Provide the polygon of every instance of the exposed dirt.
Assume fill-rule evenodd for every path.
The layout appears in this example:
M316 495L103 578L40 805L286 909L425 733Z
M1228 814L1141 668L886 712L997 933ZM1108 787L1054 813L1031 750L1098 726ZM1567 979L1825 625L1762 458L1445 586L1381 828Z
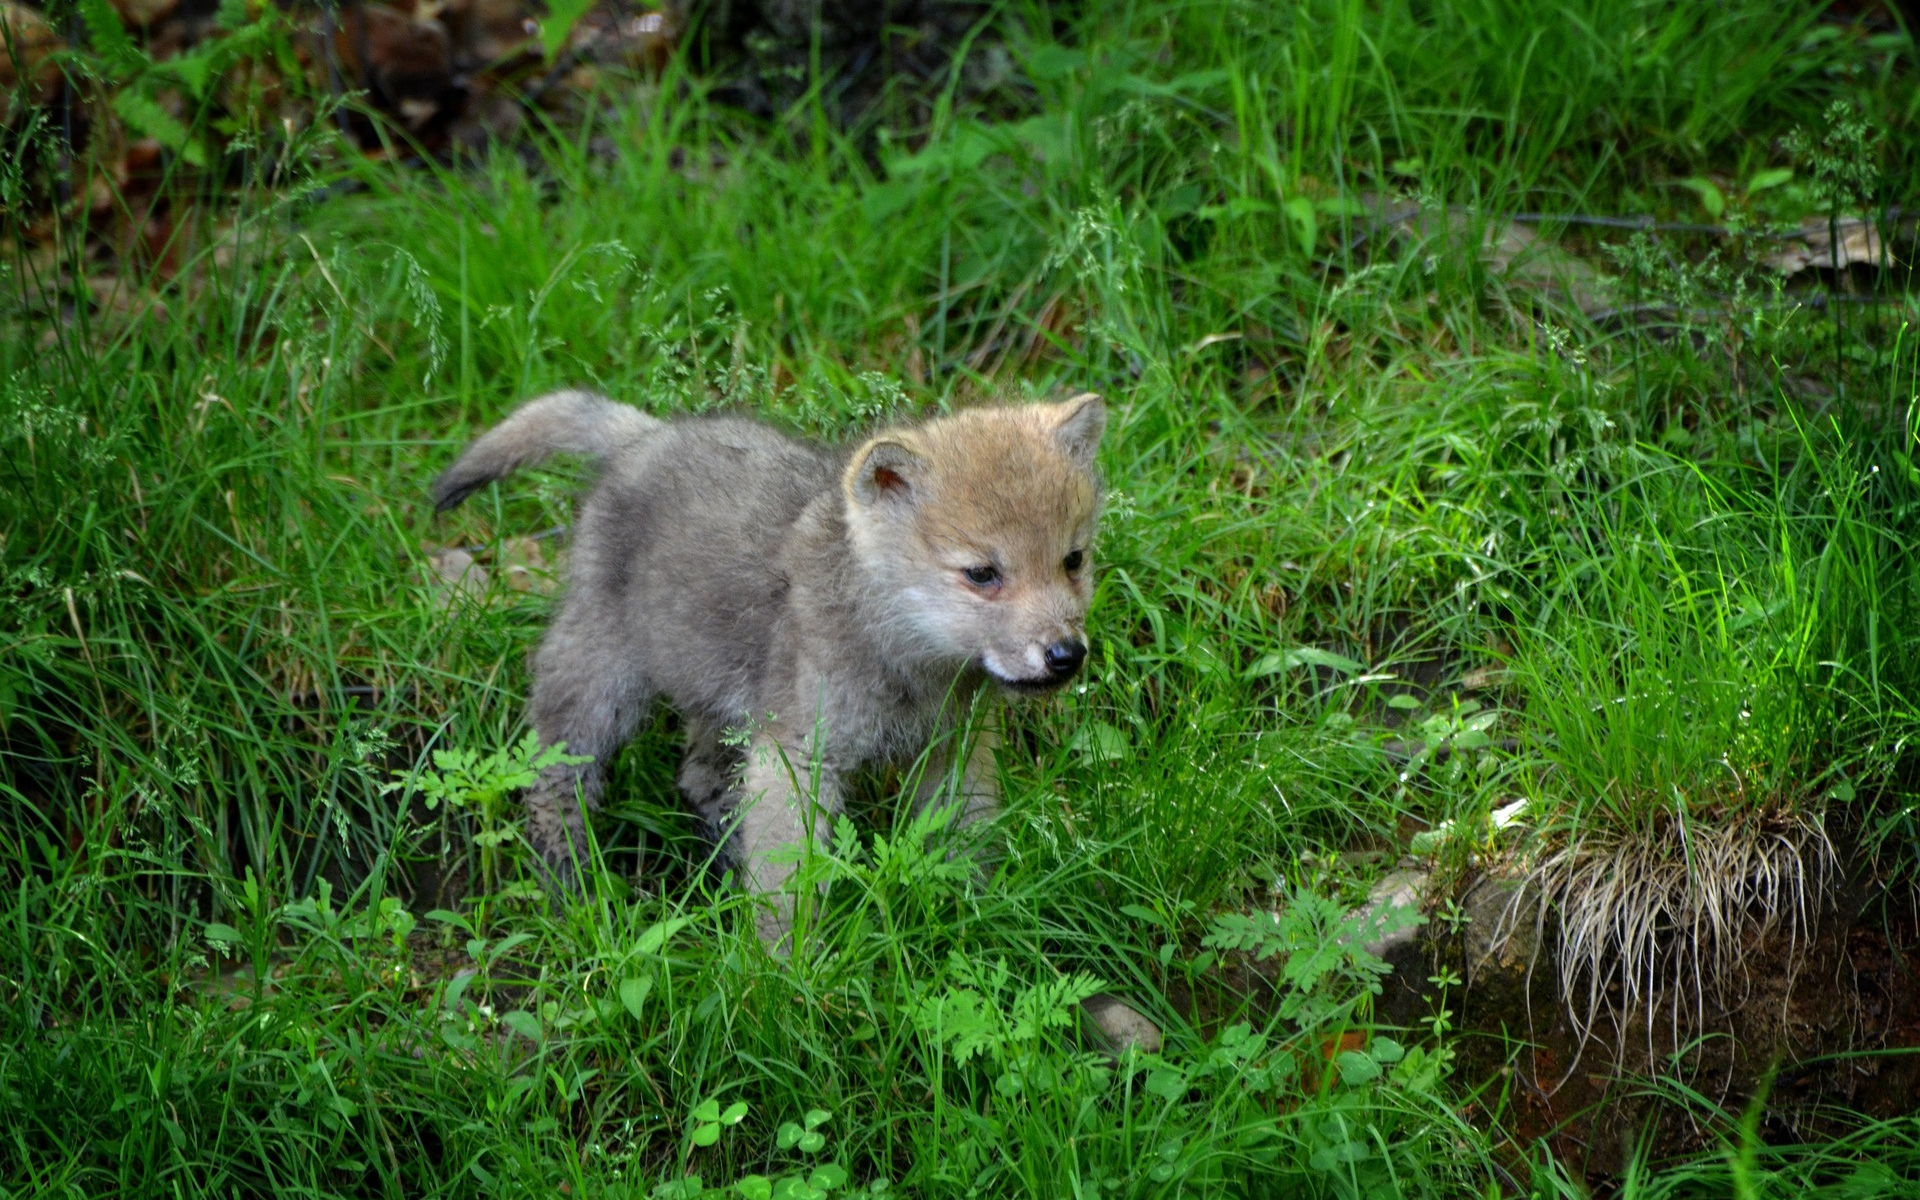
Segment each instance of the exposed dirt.
M1468 980L1453 1006L1464 1037L1462 1070L1469 1081L1511 1076L1507 1120L1517 1137L1546 1139L1563 1161L1582 1165L1594 1182L1619 1174L1639 1146L1656 1159L1712 1144L1714 1114L1682 1098L1690 1091L1735 1115L1764 1093L1763 1136L1800 1142L1827 1133L1820 1110L1837 1105L1878 1118L1912 1113L1920 1085L1920 895L1861 880L1832 897L1811 938L1796 944L1782 932L1744 944L1739 974L1720 993L1691 979L1675 980L1649 1004L1595 1021L1587 1038L1558 989L1552 916L1537 921L1538 901L1513 880L1486 876L1461 892L1460 904L1469 919L1457 932L1436 921L1422 949L1430 970L1445 966ZM1396 1017L1417 1017L1426 1000L1405 985L1383 1007Z
M1712 1148L1757 1096L1764 1096L1760 1133L1769 1141L1794 1144L1838 1135L1831 1115L1837 1108L1879 1119L1907 1115L1920 1108L1920 890L1909 882L1895 890L1863 868L1829 892L1809 938L1790 939L1785 927L1744 941L1736 974L1720 992L1691 978L1673 980L1629 1013L1613 1015L1615 996L1600 995L1597 1020L1585 1020L1588 996L1561 997L1556 913L1541 907L1538 888L1517 874L1483 874L1454 889L1451 921L1428 875L1404 868L1381 879L1369 904L1404 903L1409 893L1424 897L1427 925L1371 948L1394 967L1373 1010L1379 1022L1414 1029L1443 1002L1431 979L1449 972L1461 981L1446 992L1460 1051L1458 1078L1469 1086L1487 1085L1477 1115L1495 1116L1520 1145L1543 1139L1563 1162L1581 1168L1598 1192L1608 1191L1637 1152L1656 1160ZM1282 998L1274 964L1234 953L1191 982L1166 980L1165 999L1206 1032L1251 1012L1270 1011Z

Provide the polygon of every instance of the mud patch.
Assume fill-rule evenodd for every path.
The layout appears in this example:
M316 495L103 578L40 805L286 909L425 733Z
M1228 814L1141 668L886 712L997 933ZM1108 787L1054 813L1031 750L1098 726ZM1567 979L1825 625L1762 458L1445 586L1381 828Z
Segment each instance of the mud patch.
M1510 1077L1508 1124L1519 1138L1544 1140L1559 1158L1596 1180L1620 1174L1637 1150L1656 1159L1706 1149L1726 1130L1722 1114L1739 1114L1756 1095L1765 1094L1761 1131L1769 1140L1802 1141L1836 1134L1824 1112L1839 1106L1874 1118L1909 1114L1920 1089L1920 1004L1920 895L1860 883L1829 896L1808 936L1796 938L1779 928L1742 937L1732 978L1717 992L1688 977L1668 979L1591 1029L1581 1008L1587 997L1560 995L1558 923L1521 879L1484 877L1458 893L1463 922L1430 926L1426 947L1433 970L1451 969L1467 981L1453 1005L1462 1038L1461 1072L1468 1082Z

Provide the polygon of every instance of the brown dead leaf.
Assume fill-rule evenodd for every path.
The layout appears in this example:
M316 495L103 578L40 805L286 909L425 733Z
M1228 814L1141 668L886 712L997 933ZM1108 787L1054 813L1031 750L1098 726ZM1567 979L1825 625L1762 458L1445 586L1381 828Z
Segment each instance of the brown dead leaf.
M28 102L42 103L50 99L59 78L58 68L50 61L50 56L62 47L62 42L39 14L18 4L0 0L0 122L10 117L11 94L21 81L30 81Z
M301 104L288 89L286 78L276 64L264 58L241 58L229 68L221 79L220 89L223 102L232 112L253 114L265 124L271 124L273 113L288 118L301 110Z
M1864 217L1846 217L1831 226L1827 218L1810 217L1803 221L1798 236L1783 241L1778 251L1765 260L1765 265L1789 277L1810 267L1843 268L1856 264L1879 265L1887 260L1885 242L1873 221Z
M538 25L530 19L528 10L522 0L449 0L439 18L451 36L456 59L475 68L486 68L496 71L509 60L524 57L532 64L539 62Z
M167 17L179 8L180 0L112 0L112 5L125 22L135 27L144 28L153 25Z
M546 595L557 590L559 579L555 565L551 564L540 540L530 537L510 538L501 545L494 558L495 573L511 590Z
M1438 242L1463 250L1479 230L1477 253L1482 262L1510 285L1558 294L1589 315L1610 308L1615 302L1606 280L1593 267L1528 226L1496 221L1481 222L1464 208L1423 209L1417 202L1370 194L1359 197L1361 206L1377 223L1387 227L1398 240L1423 244Z
M123 190L137 180L149 184L145 190L152 191L163 176L165 153L162 145L157 139L143 138L129 142L115 170L116 178Z
M343 72L367 88L374 103L398 117L408 129L419 132L437 117L453 115L464 103L464 89L453 78L451 42L447 30L438 20L419 20L383 4L361 4L349 9L340 20L335 35L335 47Z
M166 306L150 290L138 286L120 274L102 274L89 277L83 281L85 290L97 311L125 319L137 318L164 322L168 315Z
M1080 312L1066 292L1059 292L1050 298L1035 317L1033 328L1018 362L1023 372L1029 370L1049 356L1056 341L1075 345L1080 324ZM996 362L994 374L998 372L1000 364Z

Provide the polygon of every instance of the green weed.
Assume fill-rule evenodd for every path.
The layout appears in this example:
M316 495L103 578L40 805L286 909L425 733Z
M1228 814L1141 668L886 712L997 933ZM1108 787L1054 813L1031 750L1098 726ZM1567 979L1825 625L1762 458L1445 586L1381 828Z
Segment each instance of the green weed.
M1714 179L1725 215L1786 222L1912 191L1910 48L1777 5L1220 3L1110 7L1062 28L1021 9L1002 16L1033 103L1013 113L937 103L927 127L750 124L681 73L604 100L587 135L406 171L344 160L322 125L297 132L237 194L189 184L210 125L182 125L176 256L115 256L83 207L29 224L45 172L0 170L0 1034L0 1187L21 1194L594 1195L1447 1195L1518 1191L1500 1130L1467 1124L1445 1011L1420 1036L1372 1025L1377 964L1344 926L1369 872L1448 820L1441 857L1630 853L1685 901L1699 880L1667 830L1811 829L1912 867L1919 708L1914 305L1897 291L1847 313L1753 274L1752 247L1555 232L1641 299L1685 296L1652 318L1593 319L1488 268L1469 238L1399 238L1369 217L1383 196L1473 209L1474 231L1523 210L1693 218ZM1084 387L1112 403L1093 658L1082 686L1011 721L1000 872L985 886L947 860L937 828L872 797L810 867L829 897L791 966L771 961L672 788L675 722L653 719L615 763L592 896L552 909L522 873L509 793L526 769L523 665L552 601L503 581L449 604L432 556L452 546L503 564L519 540L566 524L577 477L562 467L433 518L424 483L516 400L555 385L591 385L660 413L736 408L834 438L902 412ZM1761 1145L1632 1176L1648 1192L1895 1187L1914 1173L1910 1130L1890 1121L1817 1149ZM1080 1040L1075 1002L1095 988L1125 995L1167 1031L1158 1055L1112 1058ZM122 55L139 97L179 72ZM1577 1186L1546 1165L1540 1190Z

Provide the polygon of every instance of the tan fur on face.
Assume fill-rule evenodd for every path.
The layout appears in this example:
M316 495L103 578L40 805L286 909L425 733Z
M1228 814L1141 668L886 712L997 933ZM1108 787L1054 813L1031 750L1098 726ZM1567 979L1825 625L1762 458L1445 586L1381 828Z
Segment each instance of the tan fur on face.
M1090 462L1105 418L1098 397L1082 396L1059 404L969 410L906 432L882 434L853 455L845 481L848 527L863 565L878 582L902 595L908 624L933 647L975 660L1002 682L1033 684L1045 678L1044 648L1063 639L1082 640L1092 574L1091 543L1100 490ZM967 584L964 570L989 565L1001 573L1000 585L988 591ZM1083 558L1077 570L1066 570L1067 557L1077 551Z

